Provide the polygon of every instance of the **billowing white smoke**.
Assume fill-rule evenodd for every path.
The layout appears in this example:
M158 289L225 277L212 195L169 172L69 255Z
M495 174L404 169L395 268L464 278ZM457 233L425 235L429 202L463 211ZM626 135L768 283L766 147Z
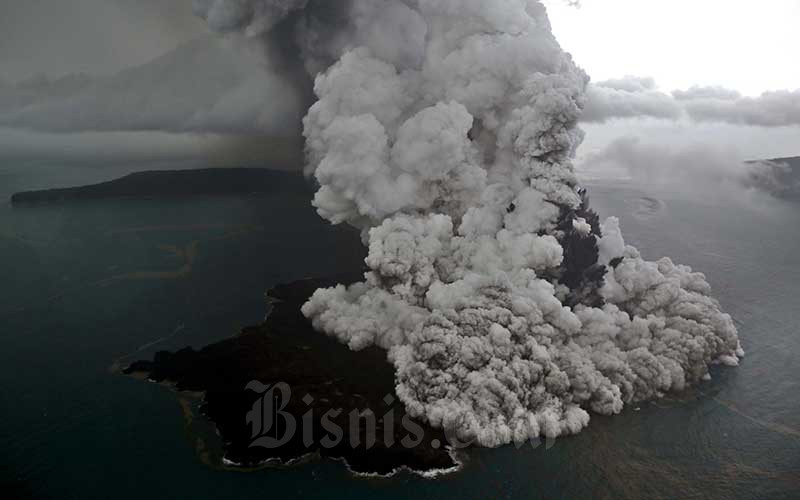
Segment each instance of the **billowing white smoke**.
M578 127L588 78L554 40L544 8L537 0L352 0L346 39L337 62L315 79L318 99L305 119L309 171L321 185L313 204L332 223L346 222L361 229L369 247L365 282L317 291L302 310L315 326L357 350L374 344L386 348L396 369L397 393L412 414L487 447L538 437L575 433L587 425L590 411L614 415L627 403L656 397L708 377L709 363L736 364L742 353L732 319L721 311L703 276L666 259L649 263L623 241L616 218L599 225L576 182L571 159L583 136ZM216 0L216 9L249 5L248 13L215 23L224 28L275 24L271 12L285 13L302 2ZM312 23L300 20L307 41Z

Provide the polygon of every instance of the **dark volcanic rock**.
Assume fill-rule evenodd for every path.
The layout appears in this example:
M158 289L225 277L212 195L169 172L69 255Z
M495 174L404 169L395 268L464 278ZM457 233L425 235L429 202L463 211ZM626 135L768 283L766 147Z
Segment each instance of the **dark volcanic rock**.
M276 287L268 295L277 301L265 324L244 329L238 336L206 347L198 351L188 348L173 353L160 351L153 361L139 361L126 369L125 373L147 373L150 379L175 383L179 391L204 391L203 413L215 423L222 437L226 459L240 466L253 467L272 461L286 463L312 453L327 457L345 459L353 471L385 475L404 466L416 471L429 471L453 468L456 464L444 446L446 438L443 432L412 421L418 432L411 432L412 426L402 424L406 412L394 393L394 369L387 361L385 351L374 347L355 353L335 340L315 331L299 309L315 289L360 280L361 274L329 280L305 280ZM252 447L254 427L248 421L248 413L260 418L265 416L254 410L260 408L261 394L245 388L252 380L267 385L286 383L292 390L284 411L290 413L298 425L293 439L275 449ZM366 409L375 414L375 444L367 448L366 419L351 419L351 413L364 415ZM341 442L333 447L321 446L322 439L337 437L327 431L332 422L343 431ZM303 418L312 409L310 443L304 443ZM279 417L268 423L277 422L279 427L270 429L277 438L285 434L285 422ZM323 415L330 411L342 410L323 427ZM410 448L402 444L403 438L416 440L419 436L421 443ZM350 443L357 433L359 438L355 447ZM351 421L359 423L351 429Z
M573 306L579 303L596 307L602 306L603 300L599 294L599 289L603 284L606 267L597 263L599 252L596 237L601 237L600 223L598 214L590 208L589 202L585 189L581 192L582 204L576 211L566 207L561 207L561 212L556 230L561 235L559 241L564 250L564 257L558 278L559 282L567 286L571 291L565 302L567 306ZM583 218L591 227L591 235L582 235L573 226L573 221L578 218Z
M107 182L87 186L16 193L11 198L12 203L17 205L124 198L142 198L188 196L214 196L287 191L306 193L311 197L312 189L302 177L295 173L258 168L210 168L206 169L168 171L148 171L135 173Z

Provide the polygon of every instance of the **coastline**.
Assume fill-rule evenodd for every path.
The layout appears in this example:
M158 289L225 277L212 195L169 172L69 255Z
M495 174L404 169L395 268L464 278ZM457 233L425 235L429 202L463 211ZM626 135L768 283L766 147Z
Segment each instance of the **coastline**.
M342 462L354 476L376 478L391 477L404 470L431 479L458 471L462 465L455 451L440 444L448 442L443 432L411 419L424 433L419 445L408 448L401 445L403 428L398 424L408 415L394 392L394 371L383 350L373 348L355 353L334 339L314 331L299 309L314 290L339 283L350 283L361 279L359 272L326 280L306 279L275 287L267 293L273 307L263 324L243 329L239 334L196 351L188 347L173 353L164 351L157 353L153 361L136 361L123 370L124 374L168 386L180 397L185 394L202 395L200 410L203 419L214 425L222 443L222 455L216 467L244 471L297 466L313 460L330 459ZM280 447L269 450L252 446L252 435L246 417L259 395L244 388L252 379L268 385L283 382L314 397L311 405L298 403L299 396L288 402L284 411L290 413L298 423L309 410L313 410L313 444L305 447L304 436L297 435ZM346 419L351 412L392 415L397 427L384 426L383 418L376 420L377 435L385 437L388 427L396 438L388 445L378 440L369 448L361 437L352 434ZM338 445L329 448L319 445L323 437L321 416L330 410L343 410L328 422L337 424L344 434ZM208 459L208 444L204 442L203 452ZM358 444L352 447L353 438Z

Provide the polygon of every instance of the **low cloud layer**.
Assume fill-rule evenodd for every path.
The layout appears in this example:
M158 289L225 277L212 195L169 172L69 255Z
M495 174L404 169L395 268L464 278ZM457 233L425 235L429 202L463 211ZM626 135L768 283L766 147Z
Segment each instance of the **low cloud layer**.
M263 32L273 25L272 14L266 10L257 15L249 10L228 12L213 2L199 2L196 7L213 25L223 30L254 32L252 37L201 37L185 44L155 60L107 77L74 74L56 78L41 76L14 83L0 81L0 128L47 133L116 132L161 132L177 134L212 134L246 138L264 137L301 141L301 120L311 103L311 75L331 62L349 38L360 37L359 42L375 46L374 50L403 67L414 63L414 44L407 41L392 47L380 42L387 37L358 24L374 24L376 9L390 17L392 10L364 8L355 21L340 30L351 31L345 38L332 31L317 39L303 32L308 39L298 49L304 57L287 57L284 50L264 50ZM652 78L627 77L589 84L586 91L586 102L581 121L589 127L605 124L609 126L626 119L653 119L678 124L693 122L698 125L783 129L800 126L800 91L768 92L759 97L745 97L735 91L718 87L697 87L668 94L660 91ZM411 23L394 35L403 40L413 37L415 26ZM785 154L795 154L793 149L781 148ZM596 130L592 134L597 138L605 134Z
M603 122L614 119L635 118L654 118L675 120L684 118L698 122L717 122L741 125L750 125L767 127L800 126L800 90L791 91L787 90L766 92L757 97L746 97L733 90L717 87L696 87L668 94L658 90L654 79L630 77L593 83L587 89L588 101L583 120L589 122Z

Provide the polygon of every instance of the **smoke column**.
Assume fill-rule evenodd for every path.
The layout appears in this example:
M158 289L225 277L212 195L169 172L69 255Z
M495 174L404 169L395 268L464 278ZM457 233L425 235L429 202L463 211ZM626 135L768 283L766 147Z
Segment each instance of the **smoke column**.
M619 413L625 404L657 397L707 378L709 363L737 364L743 354L732 319L720 310L703 275L665 259L650 263L624 241L615 217L600 224L573 172L572 157L583 136L577 125L586 101L588 78L555 41L543 4L536 0L355 0L343 2L293 0L200 0L194 8L215 30L258 36L290 25L297 48L315 79L316 100L304 120L308 172L320 185L313 202L322 218L358 227L369 250L364 282L317 291L302 310L316 327L356 350L375 345L385 348L396 371L396 391L411 414L486 447L546 436L551 437L578 432L589 423L589 411L607 415Z

